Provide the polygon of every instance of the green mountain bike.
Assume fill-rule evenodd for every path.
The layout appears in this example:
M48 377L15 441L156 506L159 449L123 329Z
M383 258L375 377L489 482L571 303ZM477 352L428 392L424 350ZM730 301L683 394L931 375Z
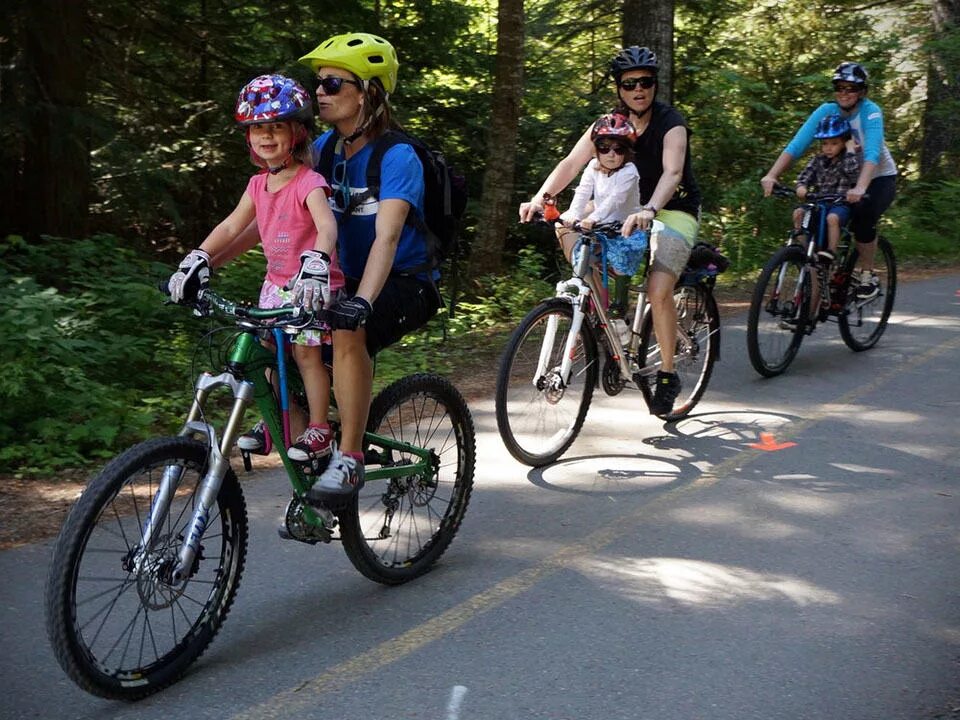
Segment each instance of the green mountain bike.
M403 584L427 571L447 549L463 519L472 489L475 461L474 424L461 394L446 379L429 373L407 376L389 385L372 400L365 442L366 483L358 494L338 508L313 507L304 498L312 482L307 469L288 459L289 433L284 410L303 388L294 363L284 363L283 336L308 326L312 319L291 308L266 310L246 307L205 291L196 304L196 314L229 318L222 371L201 373L196 383L192 405L179 435L146 440L117 456L91 481L67 517L55 545L45 595L47 633L60 665L81 688L103 697L138 700L176 681L212 641L230 610L244 569L248 532L245 498L229 459L251 405L257 408L275 442L293 489L280 536L312 544L340 541L353 565L367 578L389 585ZM227 419L219 430L211 419L217 409L210 397L220 390L229 392ZM260 341L264 332L274 334L276 351ZM268 376L280 378L279 391Z

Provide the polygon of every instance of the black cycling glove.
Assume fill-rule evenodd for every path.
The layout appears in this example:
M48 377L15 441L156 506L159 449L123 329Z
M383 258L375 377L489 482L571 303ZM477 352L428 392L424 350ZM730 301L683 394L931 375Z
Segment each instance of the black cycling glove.
M372 308L368 301L358 295L353 297L333 304L325 315L325 319L332 330L355 330L363 326L372 312Z

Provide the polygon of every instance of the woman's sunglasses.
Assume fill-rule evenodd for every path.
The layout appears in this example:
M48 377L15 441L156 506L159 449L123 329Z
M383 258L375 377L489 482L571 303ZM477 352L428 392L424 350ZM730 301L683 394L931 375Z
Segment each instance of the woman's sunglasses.
M855 94L861 92L861 87L854 85L850 85L839 83L835 83L833 86L834 91L838 93L849 94Z
M318 77L317 78L317 87L323 90L324 94L329 95L337 95L341 90L344 83L353 84L360 88L360 82L336 76Z
M618 83L619 88L630 91L634 90L638 85L643 88L646 89L652 88L657 82L656 78L647 76L633 78L623 80Z
M349 208L351 197L351 190L346 175L346 160L342 159L334 165L332 174L335 186L335 189L332 196L337 210L344 212Z
M627 148L618 143L597 143L595 146L598 154L606 154L612 151L616 154L622 156L626 154Z

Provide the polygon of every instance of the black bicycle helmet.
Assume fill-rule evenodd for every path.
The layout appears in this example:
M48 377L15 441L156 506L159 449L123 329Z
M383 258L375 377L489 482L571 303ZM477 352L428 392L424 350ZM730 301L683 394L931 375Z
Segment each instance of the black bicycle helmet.
M868 74L864 67L857 62L847 61L840 64L836 69L832 78L832 82L848 82L861 86L866 89L868 81Z
M610 72L618 82L622 74L630 70L645 69L651 70L656 74L660 68L656 54L647 47L631 46L619 51L611 61Z

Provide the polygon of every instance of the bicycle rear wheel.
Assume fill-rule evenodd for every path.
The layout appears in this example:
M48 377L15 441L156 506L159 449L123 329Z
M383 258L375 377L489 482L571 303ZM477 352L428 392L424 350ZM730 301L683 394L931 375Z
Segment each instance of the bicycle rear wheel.
M712 374L713 365L719 355L720 329L718 308L711 292L701 284L678 286L674 292L674 299L677 309L677 335L674 359L674 368L682 383L682 389L674 404L673 412L659 417L668 420L675 420L687 416L703 396ZM647 312L641 332L638 356L645 363L640 388L648 404L652 399L657 370L662 367L661 348L654 329L652 314Z
M115 459L91 482L72 509L55 544L46 590L46 621L48 636L60 665L81 688L104 697L131 700L149 695L176 681L212 641L228 613L237 590L244 565L247 539L247 520L244 500L235 474L228 469L202 539L201 550L188 578L178 585L170 577L194 508L197 491L207 467L207 445L181 436L149 440L131 448ZM179 468L181 479L164 522L146 553L140 546L141 533L166 468Z
M874 270L879 282L879 294L868 300L857 300L852 282L848 282L846 301L838 319L841 337L850 349L858 352L872 348L883 334L893 307L896 291L896 262L891 244L884 237L879 237L874 263ZM859 256L857 251L854 247L844 268L847 278L852 278Z
M417 374L402 378L382 390L371 403L368 431L431 451L432 470L424 475L413 475L381 481L367 481L348 508L339 513L341 540L350 561L367 578L388 585L404 583L426 572L444 553L458 530L469 501L473 485L475 461L475 437L472 417L462 396L448 380L437 375ZM394 449L386 449L383 465L405 465L414 459L410 454Z
M572 368L569 383L565 384L560 375L560 367L573 316L573 308L563 300L550 300L537 306L523 319L510 338L500 360L495 399L498 430L507 449L514 458L525 464L536 467L554 462L570 447L581 429L591 402L599 371L596 344L584 320L573 346Z
M801 273L806 261L803 249L798 246L788 246L777 251L764 267L755 286L748 318L747 333L747 345L751 363L757 372L766 377L773 377L784 372L796 356L809 321L809 301L812 289L809 273Z

